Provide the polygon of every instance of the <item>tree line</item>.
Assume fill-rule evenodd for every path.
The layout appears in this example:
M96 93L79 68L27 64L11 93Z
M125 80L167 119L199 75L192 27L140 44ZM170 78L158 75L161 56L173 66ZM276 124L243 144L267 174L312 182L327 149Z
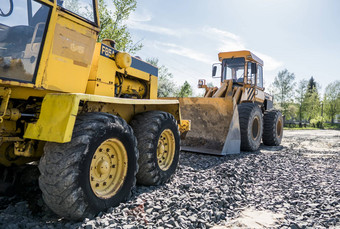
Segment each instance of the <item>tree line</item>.
M300 80L297 84L295 81L295 74L290 72L286 69L279 72L271 86L274 97L274 104L277 109L281 110L286 120L295 120L299 121L301 126L301 122L309 122L318 127L322 127L323 122L327 121L334 122L336 115L340 113L340 81L337 80L327 85L323 95L321 95L320 90L321 88L312 75L309 80L305 79Z

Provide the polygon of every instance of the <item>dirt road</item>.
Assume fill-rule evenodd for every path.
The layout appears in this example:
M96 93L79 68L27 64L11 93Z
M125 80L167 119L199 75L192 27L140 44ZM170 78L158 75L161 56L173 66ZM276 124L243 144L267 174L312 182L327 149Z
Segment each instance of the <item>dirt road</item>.
M0 228L78 228L154 228L158 227L169 228L236 228L240 227L253 228L276 227L290 228L319 227L340 227L340 131L307 130L309 131L285 131L282 146L276 147L269 147L261 146L260 152L250 153L243 152L239 155L223 157L219 157L182 152L178 171L171 181L162 187L148 187L138 186L134 196L130 201L99 215L94 219L86 219L82 222L70 222L59 218L47 209L43 203L38 189L33 187L25 190L23 194L10 198L0 196Z

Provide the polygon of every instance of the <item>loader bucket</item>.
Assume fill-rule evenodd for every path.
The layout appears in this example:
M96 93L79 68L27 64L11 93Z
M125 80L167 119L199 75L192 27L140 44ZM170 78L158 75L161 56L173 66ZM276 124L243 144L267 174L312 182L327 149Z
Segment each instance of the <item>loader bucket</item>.
M181 150L186 151L217 155L235 154L240 153L240 133L238 112L237 105L233 103L231 95L224 98L176 98L180 101L181 117L183 119L187 119L191 120L191 129L181 141Z

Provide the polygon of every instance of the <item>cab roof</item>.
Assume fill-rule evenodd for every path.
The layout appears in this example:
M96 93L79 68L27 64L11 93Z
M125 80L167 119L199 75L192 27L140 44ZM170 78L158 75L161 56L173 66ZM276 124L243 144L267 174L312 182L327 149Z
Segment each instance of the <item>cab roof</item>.
M241 51L225 52L221 52L218 54L219 60L220 61L222 61L224 59L235 58L239 57L243 57L247 60L254 61L258 63L262 66L263 66L263 61L261 59L251 52L247 50L243 50Z

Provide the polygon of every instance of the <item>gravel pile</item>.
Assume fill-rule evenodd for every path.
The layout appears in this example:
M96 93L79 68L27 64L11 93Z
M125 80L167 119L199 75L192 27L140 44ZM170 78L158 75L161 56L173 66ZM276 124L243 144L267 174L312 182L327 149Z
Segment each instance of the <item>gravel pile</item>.
M237 220L244 210L265 211L283 215L270 226L288 228L321 227L340 227L340 152L323 150L313 151L309 149L293 148L294 138L287 138L282 147L272 148L262 146L260 152L252 153L245 153L235 156L219 157L181 152L180 165L176 174L170 182L160 187L137 187L133 198L129 201L98 215L95 219L86 219L82 222L70 222L59 218L46 208L40 196L40 191L34 186L27 189L24 193L11 198L0 197L0 228L88 228L153 228L157 227L170 228L208 228L218 225L228 228L236 225ZM334 136L339 139L339 135Z

